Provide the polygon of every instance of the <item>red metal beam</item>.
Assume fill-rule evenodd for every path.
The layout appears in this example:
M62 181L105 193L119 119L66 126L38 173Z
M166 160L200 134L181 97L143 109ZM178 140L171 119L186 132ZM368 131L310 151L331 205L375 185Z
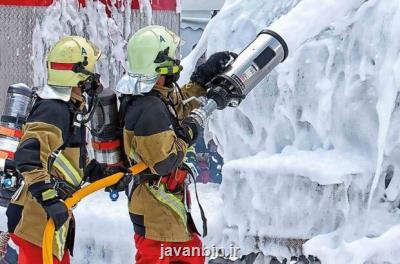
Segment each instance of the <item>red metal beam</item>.
M21 6L48 6L52 4L53 0L0 0L0 5L4 5Z
M0 0L0 5L26 6L48 6L52 4L54 0ZM151 0L152 9L155 10L166 10L175 11L176 9L176 0ZM133 0L131 5L132 9L139 9L139 0ZM102 2L108 5L109 7L111 4L111 0L99 0ZM116 7L120 7L124 1L125 0L118 0L116 4ZM78 0L80 4L83 8L86 4L86 0Z
M152 9L155 10L171 10L175 11L176 9L176 0L151 0ZM139 9L139 0L133 0L132 3L132 9Z

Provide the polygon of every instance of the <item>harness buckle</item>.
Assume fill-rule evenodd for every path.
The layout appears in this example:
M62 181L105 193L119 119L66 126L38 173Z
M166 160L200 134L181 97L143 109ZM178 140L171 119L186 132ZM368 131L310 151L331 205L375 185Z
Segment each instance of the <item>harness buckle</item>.
M18 200L18 199L20 196L25 185L25 183L26 182L22 181L20 186L15 192L11 198L11 200L15 200L14 201Z
M151 187L156 190L158 191L160 189L160 185L161 183L162 177L160 177L157 182L157 184L153 184Z
M54 151L50 154L50 157L54 159L54 160L61 154L61 150L59 149Z
M190 184L188 180L185 180L184 185L184 193L183 191L184 196L183 198L186 211L186 212L191 213L191 197L189 188L189 184Z

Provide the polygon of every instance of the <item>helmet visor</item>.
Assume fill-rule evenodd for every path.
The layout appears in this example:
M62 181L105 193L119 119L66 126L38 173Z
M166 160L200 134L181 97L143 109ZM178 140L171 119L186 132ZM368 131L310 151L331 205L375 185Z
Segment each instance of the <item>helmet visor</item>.
M118 92L122 94L130 94L134 95L146 93L151 91L151 90L157 82L159 78L158 74L145 75L141 74L135 74L129 73L128 75L124 75L120 80L117 85L115 89Z

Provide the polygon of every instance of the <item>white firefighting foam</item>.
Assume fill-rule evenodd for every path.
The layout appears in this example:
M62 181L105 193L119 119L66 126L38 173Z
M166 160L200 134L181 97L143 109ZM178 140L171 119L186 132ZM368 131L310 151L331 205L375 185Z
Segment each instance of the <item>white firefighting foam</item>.
M183 63L187 71L182 76L182 81L187 81L198 57L207 50L207 54L222 50L240 52L261 30L270 26L285 38L292 49L289 58L266 78L237 109L229 109L216 113L209 122L208 135L217 141L227 163L223 172L223 183L219 190L214 186L200 186L200 196L209 220L209 236L204 240L206 244L229 247L231 243L240 246L243 254L256 251L283 256L299 252L290 252L275 241L284 242L288 239L310 239L303 248L303 253L317 255L324 263L397 263L400 256L398 248L400 211L396 208L400 200L400 142L399 131L400 117L398 93L400 85L400 27L400 4L397 0L341 1L284 0L279 1L239 0L227 0L221 11L210 23L196 48ZM93 3L86 9L77 9L72 0L60 0L47 10L46 16L35 29L33 43L33 58L36 85L44 84L45 77L44 55L51 44L64 34L88 34L95 43L110 55L98 66L106 87L112 87L122 68L126 68L124 47L131 30L127 18L132 15L129 7L111 20L104 15L104 6ZM127 213L126 199L122 198L116 203L111 203L105 194L100 192L81 202L76 210L77 225L76 248L72 263L132 263L134 254L131 224ZM388 188L384 190L384 178L387 174L393 176ZM297 19L296 13L305 18L294 26L288 26ZM89 23L89 32L83 32L83 22ZM369 213L367 209L370 195L372 207ZM196 222L200 219L198 211L194 208ZM0 228L6 228L2 217Z
M118 11L115 6L116 0L111 1L111 5L108 7L112 13L112 17L107 17L106 6L99 1L88 1L85 7L80 7L76 0L61 0L54 2L51 6L46 9L44 16L42 20L37 19L36 26L33 33L32 50L32 60L34 72L34 85L40 87L47 81L46 64L46 55L50 47L63 36L68 35L75 35L84 36L91 40L103 53L97 65L97 72L101 74L101 80L105 88L113 88L127 68L126 57L125 51L128 38L131 34L132 26L130 23L132 14L131 8L122 8ZM151 21L151 7L148 0L141 0L141 10L146 13L145 17ZM129 0L125 5L130 6L132 0Z
M221 50L240 52L262 29L271 28L287 40L290 51L289 59L275 69L248 97L239 108L219 111L209 121L209 134L219 145L227 162L223 172L223 182L220 189L223 202L219 221L226 227L206 238L207 244L224 244L227 248L232 242L239 246L245 254L255 251L281 256L299 253L294 247L284 247L295 240L309 239L302 252L319 256L323 263L380 263L387 262L398 263L398 240L400 233L397 224L400 219L398 205L400 200L399 147L399 121L400 55L400 28L395 26L400 22L400 4L397 0L379 1L248 1L228 0L222 10L209 24L202 39L184 63L188 71L183 77L187 82L197 58L206 50L208 55ZM392 180L385 191L384 178L392 175Z

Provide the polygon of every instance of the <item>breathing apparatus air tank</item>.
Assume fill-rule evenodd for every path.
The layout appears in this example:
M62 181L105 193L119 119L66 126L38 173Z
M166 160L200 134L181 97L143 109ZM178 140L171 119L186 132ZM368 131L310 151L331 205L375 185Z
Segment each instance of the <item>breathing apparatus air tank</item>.
M32 90L25 84L20 83L18 84L13 84L8 88L5 106L0 119L0 160L1 158L0 170L4 171L4 163L6 159L13 160L15 152L22 134L22 125L24 124L29 113L32 95Z
M31 108L33 92L31 88L22 83L19 83L9 86L4 109L0 118L0 191L1 189L0 198L8 200L11 196L13 191L15 191L19 184L21 179L19 178L14 165L14 157L17 147L22 136L22 127L28 116Z
M117 98L111 89L104 89L103 92L98 95L98 105L97 105L93 116L91 122L92 145L94 153L94 158L101 164L106 166L108 171L112 172L115 167L117 173L119 166L123 165L123 162L121 146L121 135L117 102ZM108 191L112 201L116 201L119 196L118 191L113 190L111 187L105 190Z
M109 168L116 167L122 165L121 144L121 140L120 138L121 134L119 130L119 118L118 113L117 98L111 89L104 89L104 91L100 94L98 99L99 101L91 121L92 146L94 151L94 158L100 163L105 165Z
M203 107L193 111L190 117L194 118L204 127L205 120L217 109L223 109L228 106L233 107L237 107L252 89L279 64L287 58L289 52L288 47L284 40L276 33L270 30L263 30L258 35L255 40L246 47L237 57L232 59L225 72L214 78L208 85L207 101Z

